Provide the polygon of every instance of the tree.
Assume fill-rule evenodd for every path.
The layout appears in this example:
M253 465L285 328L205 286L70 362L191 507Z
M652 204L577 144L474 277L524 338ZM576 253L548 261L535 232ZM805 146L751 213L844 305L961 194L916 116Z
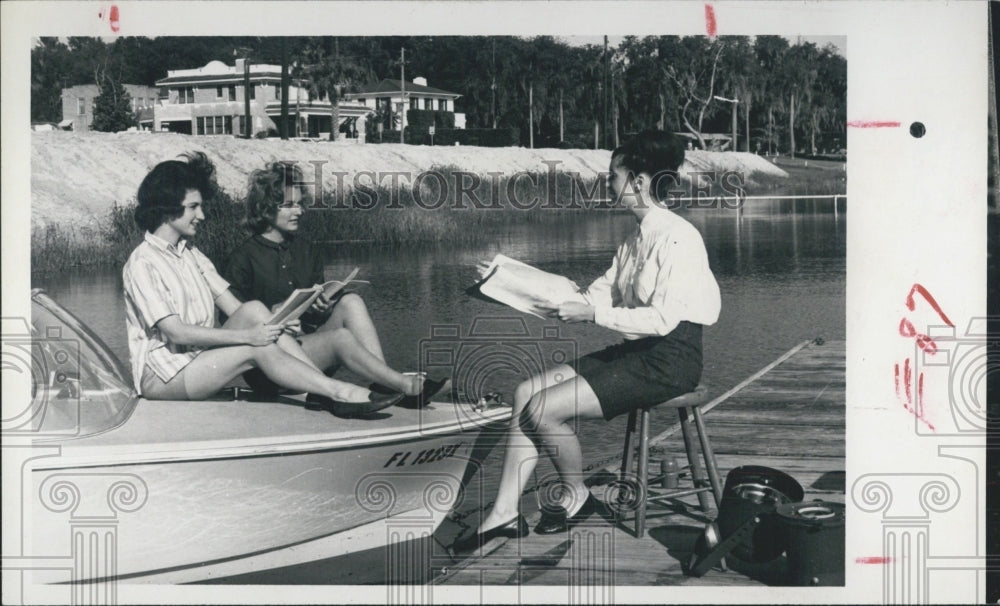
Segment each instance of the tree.
M331 131L329 140L336 141L339 133L339 102L342 91L353 89L363 78L364 71L352 58L340 53L338 37L326 37L309 41L303 53L302 71L308 83L310 94L313 98L319 99L326 98L330 104Z
M788 41L780 36L757 36L754 43L754 53L761 77L758 81L760 97L765 106L767 118L766 126L764 130L765 136L768 146L768 153L772 152L772 146L777 144L777 135L774 118L775 113L783 108L783 101L781 73L784 68L784 57L789 47Z
M68 48L55 37L43 37L31 51L31 82L30 89L31 117L32 121L41 121L58 122L61 118L62 108L61 89L67 86L69 54Z
M666 76L673 81L683 103L680 113L681 120L685 128L696 137L700 148L705 150L706 146L702 133L705 119L714 98L719 59L725 47L720 38L710 43L702 36L677 39L670 36L666 41L661 38L660 55L665 61L662 67Z
M103 82L99 83L99 93L94 102L93 119L91 126L94 131L109 132L117 132L125 130L135 125L137 119L131 108L131 97L119 80L109 77L104 77Z

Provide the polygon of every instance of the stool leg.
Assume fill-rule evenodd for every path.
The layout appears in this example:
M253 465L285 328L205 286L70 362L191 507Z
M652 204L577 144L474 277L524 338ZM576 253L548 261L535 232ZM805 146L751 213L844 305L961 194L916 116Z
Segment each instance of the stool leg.
M627 425L622 462L620 477L624 481L627 475L631 470L633 453L631 441L632 434L635 430L636 422L636 410L629 413Z
M678 412L688 463L691 469L693 487L700 488L707 482L711 479L705 475L700 461L696 443L692 431L697 430L697 426L692 422L692 416L687 407L679 407ZM711 502L709 497L704 491L697 493L700 508L706 515L710 513Z
M706 429L704 424L703 415L700 407L693 407L695 423L698 431L700 443L717 508L720 506L722 498L722 487L713 450L710 443Z
M648 456L650 411L644 408L641 413L638 467L638 482L641 490L645 493L648 489ZM637 537L642 538L645 532L646 512L647 499L645 494L641 494L636 512L636 524L635 528Z

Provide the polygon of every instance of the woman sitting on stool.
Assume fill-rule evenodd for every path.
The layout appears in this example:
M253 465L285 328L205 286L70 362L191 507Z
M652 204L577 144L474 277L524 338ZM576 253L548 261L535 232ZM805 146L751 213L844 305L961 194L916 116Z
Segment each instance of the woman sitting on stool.
M623 334L624 342L579 358L575 365L559 365L518 385L514 395L514 412L508 434L503 467L496 501L476 532L455 542L453 550L459 553L473 550L497 536L521 537L529 533L526 520L519 513L519 501L541 451L552 459L563 487L561 501L551 510L545 510L535 532L545 534L560 532L594 514L598 505L583 482L581 446L572 428L574 419L611 418L636 409L660 403L694 390L702 372L702 326L716 323L721 309L720 293L700 233L688 222L667 208L658 195L657 183L668 174L674 177L684 158L684 144L669 133L646 131L613 152L608 183L614 199L633 212L639 225L630 237L619 247L609 270L581 293L585 302L564 302L550 312L565 322L592 322Z

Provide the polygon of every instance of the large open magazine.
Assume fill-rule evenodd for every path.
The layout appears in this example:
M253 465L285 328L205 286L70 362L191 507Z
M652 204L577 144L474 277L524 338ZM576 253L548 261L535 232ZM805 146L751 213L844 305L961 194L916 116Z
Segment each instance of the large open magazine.
M485 277L477 285L479 293L520 311L544 318L551 309L566 301L584 301L577 285L566 277L543 271L499 253L491 262Z
M356 267L344 280L333 280L306 288L295 289L286 299L272 314L266 323L277 324L298 319L315 301L321 294L329 300L349 284L367 284L367 281L354 279L360 269Z

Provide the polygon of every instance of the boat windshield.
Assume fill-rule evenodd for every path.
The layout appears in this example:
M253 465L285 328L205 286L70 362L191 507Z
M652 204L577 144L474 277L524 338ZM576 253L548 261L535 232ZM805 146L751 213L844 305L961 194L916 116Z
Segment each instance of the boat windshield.
M70 313L41 291L32 291L31 353L32 369L30 418L24 421L38 438L63 439L93 435L116 427L127 419L137 401L128 371L97 335Z

